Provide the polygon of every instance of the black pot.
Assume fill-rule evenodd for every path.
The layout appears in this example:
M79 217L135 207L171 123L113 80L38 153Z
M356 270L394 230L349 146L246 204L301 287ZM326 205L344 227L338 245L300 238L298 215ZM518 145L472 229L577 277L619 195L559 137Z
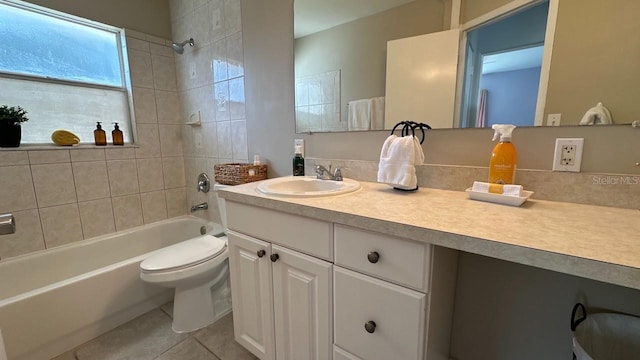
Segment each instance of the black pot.
M0 147L19 147L21 139L21 127L19 123L4 123L0 122Z

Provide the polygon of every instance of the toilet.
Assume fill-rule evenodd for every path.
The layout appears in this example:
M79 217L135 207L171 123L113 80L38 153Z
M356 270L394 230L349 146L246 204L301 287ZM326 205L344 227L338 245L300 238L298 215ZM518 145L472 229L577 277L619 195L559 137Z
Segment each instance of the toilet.
M155 252L140 263L140 277L143 281L165 287L175 288L173 311L173 322L172 327L175 332L190 332L207 326L214 322L231 311L229 283L229 274L227 236L223 234L217 238L209 233L166 247ZM223 229L226 233L227 226L224 199L217 196L217 190L228 186L215 183L213 188L216 193Z

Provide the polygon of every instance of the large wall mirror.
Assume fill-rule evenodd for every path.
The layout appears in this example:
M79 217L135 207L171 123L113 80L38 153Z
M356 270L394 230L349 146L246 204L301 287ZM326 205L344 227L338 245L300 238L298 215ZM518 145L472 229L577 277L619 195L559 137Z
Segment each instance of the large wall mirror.
M457 69L472 68L473 74L458 75L456 113L450 127L488 127L497 122L517 123L521 126L578 125L587 111L600 102L610 111L613 124L628 124L640 118L636 99L640 98L640 71L636 70L640 54L640 24L633 18L640 10L640 2L625 0L597 1L561 0L534 0L525 6L474 27L466 28L464 22L472 23L474 18L463 20L474 8L497 9L509 1L491 0L497 5L486 7L487 0L462 0L463 44L460 57L466 56ZM360 100L372 100L372 113L379 112L385 101L387 42L443 31L447 25L446 8L448 1L434 0L367 0L346 2L339 0L294 0L295 25L296 133L365 130L349 120L350 108ZM544 71L541 63L547 23L547 13L556 16L546 91L540 92L536 83ZM373 130L390 129L394 123L373 121L365 127ZM501 38L511 44L501 47L494 44ZM543 98L539 109L535 109L539 92ZM508 23L520 27L515 30L505 30ZM510 41L515 33L519 33L519 42ZM414 119L428 124L428 119ZM557 9L549 12L550 3Z

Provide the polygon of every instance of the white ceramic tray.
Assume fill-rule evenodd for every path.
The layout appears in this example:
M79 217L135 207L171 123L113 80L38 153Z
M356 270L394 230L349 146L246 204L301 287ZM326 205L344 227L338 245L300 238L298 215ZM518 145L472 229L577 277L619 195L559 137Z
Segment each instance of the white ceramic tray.
M472 188L469 188L464 191L466 191L470 199L489 202L507 205L514 206L520 206L529 199L529 197L535 192L523 190L522 193L523 196L519 197L512 196L508 196L500 194L489 193L479 192L472 191Z

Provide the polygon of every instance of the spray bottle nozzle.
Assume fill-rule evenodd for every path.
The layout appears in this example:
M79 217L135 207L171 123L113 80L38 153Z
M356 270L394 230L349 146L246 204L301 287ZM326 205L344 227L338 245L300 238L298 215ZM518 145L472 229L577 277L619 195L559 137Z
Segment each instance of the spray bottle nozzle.
M493 128L495 132L492 141L497 141L495 140L500 139L500 141L509 141L511 140L512 132L516 127L515 125L507 124L495 124L491 127Z

